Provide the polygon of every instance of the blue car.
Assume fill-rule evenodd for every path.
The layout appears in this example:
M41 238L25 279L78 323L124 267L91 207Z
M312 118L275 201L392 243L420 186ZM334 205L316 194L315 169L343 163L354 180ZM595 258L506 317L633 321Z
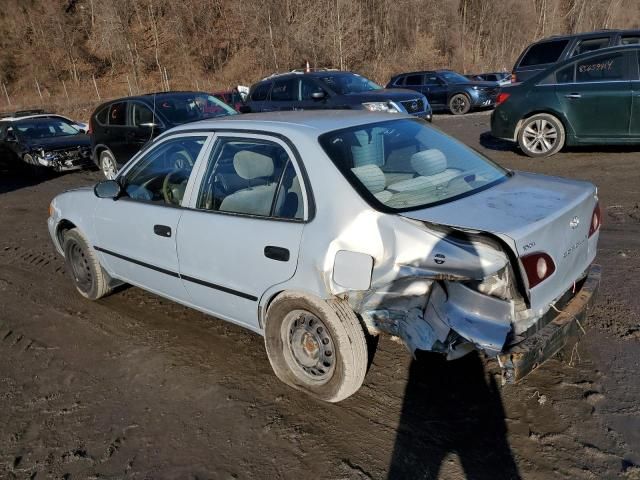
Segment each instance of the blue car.
M437 70L433 71L425 71L404 73L394 76L387 85L386 89L395 88L412 89L425 95L434 110L448 110L455 115L467 114L471 109L493 107L500 89L498 82L475 81L453 71L447 70Z

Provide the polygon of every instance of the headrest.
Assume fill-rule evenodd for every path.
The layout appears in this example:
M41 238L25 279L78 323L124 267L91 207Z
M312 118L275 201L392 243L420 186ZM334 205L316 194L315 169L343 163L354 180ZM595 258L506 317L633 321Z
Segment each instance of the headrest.
M386 181L385 176L382 170L376 165L369 164L350 169L369 191L374 194L380 192L385 189Z
M271 157L255 152L247 150L238 151L234 156L233 163L235 170L239 176L246 180L250 180L262 177L269 177L273 175L274 171L274 165L273 160Z
M411 156L411 164L414 170L421 176L431 176L442 172L447 169L447 161L445 156L439 149L428 149L416 153Z

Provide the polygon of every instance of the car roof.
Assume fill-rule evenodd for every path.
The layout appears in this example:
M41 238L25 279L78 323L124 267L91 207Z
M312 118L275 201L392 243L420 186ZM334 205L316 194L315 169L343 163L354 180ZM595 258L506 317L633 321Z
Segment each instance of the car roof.
M101 110L104 107L115 103L134 100L138 100L152 102L154 97L158 100L160 100L177 96L198 94L203 95L212 95L211 93L202 91L163 91L159 92L152 92L144 94L124 97L113 99L103 103L95 111Z
M322 69L314 71L306 72L302 70L296 70L288 72L280 73L276 73L266 77L255 83L258 84L268 81L271 81L275 79L279 79L289 77L289 76L294 77L306 76L307 77L322 77L328 75L354 75L362 77L362 75L349 71L340 70L334 69Z
M71 122L74 121L64 115L56 114L52 114L42 114L26 115L14 117L0 117L0 121L14 122L18 122L24 120L40 119L51 118L61 118Z
M634 30L606 29L597 30L588 32L583 32L572 34L568 34L554 35L540 39L533 44L548 42L546 41L570 39L582 38L601 35L606 34L640 34L640 30Z
M274 112L234 115L202 120L174 127L164 135L175 133L179 131L234 129L240 130L261 131L288 136L305 132L310 135L317 136L327 132L355 126L398 119L415 119L412 115L382 113L353 110L320 110L318 111L296 111Z

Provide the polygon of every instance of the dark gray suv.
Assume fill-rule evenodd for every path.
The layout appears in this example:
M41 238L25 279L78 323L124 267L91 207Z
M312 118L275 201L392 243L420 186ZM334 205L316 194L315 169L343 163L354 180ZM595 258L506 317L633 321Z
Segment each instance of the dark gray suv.
M602 30L597 31L545 38L528 46L521 54L514 65L512 73L512 83L523 82L553 65L577 55L612 46L634 44L640 43L640 30Z
M343 71L323 70L324 71L297 72L275 75L262 80L251 87L247 105L243 111L260 112L296 110L333 109L346 109L367 110L381 112L396 112L407 113L431 121L432 111L426 97L422 94L407 89L386 89L358 74Z

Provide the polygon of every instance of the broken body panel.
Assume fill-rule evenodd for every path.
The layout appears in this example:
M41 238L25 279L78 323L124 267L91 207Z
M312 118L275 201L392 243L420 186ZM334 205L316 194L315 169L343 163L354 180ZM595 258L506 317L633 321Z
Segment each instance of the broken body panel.
M468 197L430 208L394 215L371 213L361 216L342 234L337 234L333 243L333 275L325 279L332 294L347 297L355 311L359 313L372 333L385 332L399 337L412 353L417 349L446 353L449 358L456 358L476 347L492 357L507 351L541 328L544 317L568 291L573 295L575 284L585 278L595 257L598 231L589 237L591 217L597 202L597 193L591 184L532 174L514 173L505 182ZM530 289L520 257L539 251L547 252L554 260L555 270L551 276ZM346 280L339 272L348 270L352 273ZM372 258L369 262L345 252Z

